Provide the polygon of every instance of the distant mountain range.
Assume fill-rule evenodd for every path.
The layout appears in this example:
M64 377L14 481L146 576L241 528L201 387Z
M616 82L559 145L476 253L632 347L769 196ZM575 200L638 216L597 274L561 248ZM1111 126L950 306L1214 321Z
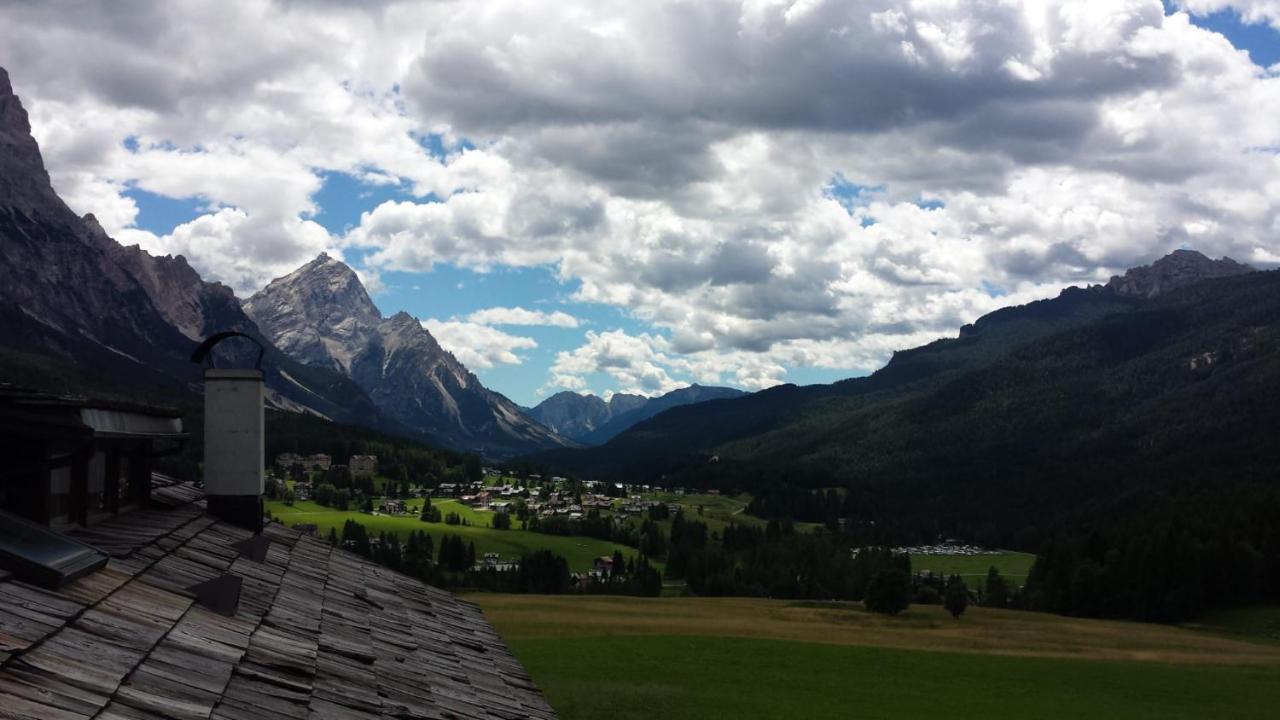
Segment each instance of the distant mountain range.
M245 309L277 346L303 363L347 376L363 389L383 412L412 429L447 446L499 457L536 449L573 444L532 419L506 397L488 389L450 353L444 350L418 320L403 312L384 319L353 270L341 262L324 254L283 278L277 279L244 302Z
M895 354L887 366L867 377L811 387L784 385L734 399L670 409L593 448L555 451L530 458L553 471L597 478L748 489L763 496L789 489L844 487L848 512L916 528L1009 544L1023 527L1047 527L1054 517L1104 508L1134 494L1175 492L1198 482L1250 476L1257 468L1280 468L1280 404L1270 399L1280 397L1280 271L1260 272L1229 260L1212 260L1192 251L1177 251L1148 267L1135 269L1103 286L1066 289L1056 298L998 310L961 329L958 336Z
M709 387L695 384L651 398L638 395L620 393L612 395L608 401L594 395L565 391L553 395L526 412L531 417L564 436L584 445L598 445L604 443L638 423L670 408L713 400L733 398L744 395L744 391L725 387Z

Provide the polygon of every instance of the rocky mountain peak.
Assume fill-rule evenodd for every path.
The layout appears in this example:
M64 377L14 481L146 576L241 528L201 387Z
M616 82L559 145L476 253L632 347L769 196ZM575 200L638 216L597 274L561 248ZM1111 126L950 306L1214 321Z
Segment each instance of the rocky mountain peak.
M438 342L416 317L405 311L401 310L381 322L380 330L389 347L393 346L397 348L413 345L420 346L431 354L447 358L447 362L458 365L457 372L469 376L468 371L457 362L452 355L443 349Z
M289 274L274 280L245 302L246 309L260 324L274 326L302 322L347 333L370 329L381 321L381 314L372 301L357 275L348 265L322 252L316 258Z
M1122 276L1114 276L1105 286L1117 295L1150 298L1204 280L1239 275L1253 272L1255 268L1226 257L1214 261L1196 250L1178 249L1149 265L1130 269Z
M385 319L370 299L357 274L344 263L323 253L299 269L271 283L246 301L243 307L276 345L304 363L338 370L356 382L380 409L406 426L453 447L494 455L507 455L566 444L564 439L525 417L510 400L487 389L431 335L413 315L402 310Z
M32 135L28 115L19 98L14 93L6 71L0 67L0 207L13 208L29 216L65 218L69 211L53 189L38 146Z
M640 395L624 393L615 393L609 398L608 405L610 413L615 416L638 408L649 402L650 398Z
M349 373L357 350L366 346L376 333L383 318L354 271L341 261L322 253L290 274L274 280L243 303L245 311L279 347L303 362Z

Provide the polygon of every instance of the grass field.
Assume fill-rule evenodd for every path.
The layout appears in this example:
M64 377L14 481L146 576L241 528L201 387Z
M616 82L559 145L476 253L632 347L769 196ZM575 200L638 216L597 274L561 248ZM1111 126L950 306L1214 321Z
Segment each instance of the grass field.
M974 588L985 578L990 567L995 566L1004 578L1015 585L1025 584L1027 576L1035 560L1035 555L1009 551L1002 551L993 555L932 555L912 554L911 559L913 573L928 570L947 575L958 574L962 576L969 587Z
M591 538L548 535L520 530L495 530L489 526L491 513L475 511L454 501L435 501L443 516L456 511L472 525L448 525L444 523L426 523L413 516L370 515L355 511L337 511L310 501L300 501L291 506L269 500L266 508L279 520L289 526L299 523L314 523L323 537L332 527L340 533L345 520L352 519L364 525L371 533L392 532L404 537L411 531L425 530L437 544L445 534L458 535L475 544L478 555L493 551L508 559L516 559L526 552L546 549L565 557L572 571L589 570L595 557L612 554L616 548L628 556L637 554L633 548Z
M898 619L876 616L845 603L794 603L759 599L558 597L471 594L564 718L924 718L1271 718L1280 694L1280 647L1178 628L973 608L957 623L937 607L914 607Z

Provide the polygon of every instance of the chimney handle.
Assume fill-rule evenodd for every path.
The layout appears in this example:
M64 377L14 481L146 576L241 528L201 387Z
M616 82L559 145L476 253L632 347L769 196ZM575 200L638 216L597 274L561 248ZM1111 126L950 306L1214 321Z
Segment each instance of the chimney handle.
M206 362L210 368L214 367L211 352L214 346L222 341L231 337L243 337L257 345L259 349L254 369L260 370L265 351L265 347L255 338L247 334L236 331L225 331L214 334L203 341L191 356L191 361L195 363Z

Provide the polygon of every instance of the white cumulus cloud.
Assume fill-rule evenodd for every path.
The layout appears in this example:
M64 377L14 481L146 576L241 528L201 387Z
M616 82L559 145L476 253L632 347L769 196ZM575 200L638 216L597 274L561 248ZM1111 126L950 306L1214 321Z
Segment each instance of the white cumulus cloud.
M1248 24L1267 23L1280 31L1280 0L1177 0L1178 6L1198 15L1207 15L1226 10L1233 10L1239 13L1242 19Z
M421 323L436 339L442 347L450 352L469 369L490 369L498 365L518 365L524 361L516 351L537 348L535 339L505 333L490 326L455 320L426 319Z
M548 312L536 310L530 310L520 307L492 307L483 309L470 313L467 318L470 322L485 325L549 326L567 328L575 328L579 326L579 320L573 316L562 311L556 311Z

